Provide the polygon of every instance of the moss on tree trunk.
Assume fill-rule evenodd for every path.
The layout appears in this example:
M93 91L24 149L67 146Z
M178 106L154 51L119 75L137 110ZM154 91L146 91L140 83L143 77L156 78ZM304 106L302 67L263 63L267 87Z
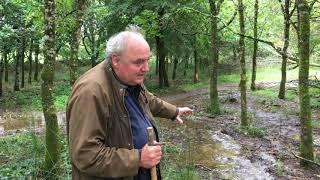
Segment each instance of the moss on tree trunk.
M45 163L45 167L47 174L47 178L56 179L58 173L58 169L57 169L60 156L59 130L58 125L55 107L54 106L53 87L53 83L55 68L55 58L56 54L55 49L55 0L44 0L45 8L45 36L46 36L44 44L44 66L41 75L43 81L41 85L42 106L45 119L46 129L46 146Z
M282 58L281 75L282 73L281 79L279 92L278 97L281 99L285 99L285 91L286 77L287 59L288 58L287 54L287 50L289 46L290 25L290 16L289 12L290 0L285 0L285 5L283 10L284 10L283 14L284 18L284 42Z
M214 0L209 0L210 5L211 19L211 36L212 34L211 41L211 52L210 54L212 59L211 62L212 63L211 68L210 89L210 111L215 114L219 114L220 112L218 95L217 82L218 75L217 74L217 69L219 57L218 41L219 43L218 36L218 31L217 26L218 20L217 20L219 12L218 6L216 1Z
M299 65L299 92L300 114L301 132L300 137L301 141L300 148L300 156L307 159L314 161L312 132L311 119L310 101L309 90L309 67L310 45L310 8L306 0L298 0L297 2L299 17L299 30L300 38L298 43L300 44L299 49L300 60ZM304 160L300 160L300 165L308 167L308 166L312 166L310 162Z
M251 90L254 91L256 90L256 86L255 82L256 78L256 72L257 62L256 62L258 46L258 39L257 41L258 35L257 33L258 29L258 22L259 4L259 0L255 0L254 22L254 38L253 51L252 64L252 68L251 85Z
M244 8L242 0L238 0L239 19L240 25L240 32L242 35L239 40L239 44L240 50L239 48L240 66L241 70L240 79L240 84L241 102L241 126L248 126L247 111L246 89L246 74L245 55L245 46L244 37L245 33L244 14Z
M78 58L79 48L81 33L81 27L83 23L83 19L84 13L86 6L86 1L88 0L77 0L73 2L76 10L74 21L75 22L73 27L74 29L73 30L71 42L71 50L69 66L70 70L70 85L73 85L76 80L78 76L77 72L78 66Z

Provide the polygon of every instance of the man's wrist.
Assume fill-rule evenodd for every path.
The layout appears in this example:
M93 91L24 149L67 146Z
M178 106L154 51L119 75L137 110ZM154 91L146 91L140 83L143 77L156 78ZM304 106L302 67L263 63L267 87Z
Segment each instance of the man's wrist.
M173 122L175 120L179 113L179 108L177 106L175 114L171 119Z

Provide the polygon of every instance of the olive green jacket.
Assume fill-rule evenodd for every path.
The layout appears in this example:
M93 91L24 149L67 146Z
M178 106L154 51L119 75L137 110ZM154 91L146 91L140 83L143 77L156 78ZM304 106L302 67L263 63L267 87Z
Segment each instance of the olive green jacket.
M133 179L133 176L137 174L139 166L139 151L133 148L133 144L130 120L124 102L124 96L126 92L126 86L120 82L114 74L112 69L108 62L104 61L81 76L75 83L69 98L66 112L69 149L72 165L72 175L73 179L83 179L87 180L92 179ZM171 119L177 115L177 108L173 105L161 100L146 90L142 84L143 89L139 96L139 102L146 115L150 120L153 125L155 125L154 116Z

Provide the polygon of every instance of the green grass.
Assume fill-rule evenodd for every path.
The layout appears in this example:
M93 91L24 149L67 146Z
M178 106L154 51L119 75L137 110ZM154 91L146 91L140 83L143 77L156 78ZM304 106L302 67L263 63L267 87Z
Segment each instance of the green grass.
M4 96L0 98L0 102L3 106L1 107L8 110L12 110L33 111L42 111L42 107L40 85L39 83L38 83L31 86L28 86L23 89L19 91L14 92L10 90L6 91L5 92ZM67 100L71 90L70 85L65 81L61 81L63 82L57 82L55 83L54 92L54 102L55 106L58 111L64 110L66 106Z
M265 97L273 99L277 99L278 97L278 90L276 89L260 89L262 90L253 91L252 94L256 96ZM297 96L294 92L290 91L286 91L286 99L289 100L294 100L298 97Z
M266 129L252 126L247 126L249 127L241 127L239 128L241 133L255 137L261 138L265 136L266 132Z
M315 128L320 128L320 120L312 120L311 123L312 127Z
M164 146L164 153L165 155L163 161L162 159L161 167L163 179L168 180L174 179L177 180L197 180L199 179L199 175L193 164L187 160L182 163L180 157L181 159L182 154L186 153L186 149L179 148L178 146L169 144Z
M44 146L45 139L44 135L37 135L32 132L17 134L13 136L1 137L0 140L0 179L32 179L39 178L43 177L45 173L43 167L44 163L45 145ZM59 167L61 173L59 176L65 179L71 174L71 166L67 149L67 144L64 136L61 140L62 147L61 160Z

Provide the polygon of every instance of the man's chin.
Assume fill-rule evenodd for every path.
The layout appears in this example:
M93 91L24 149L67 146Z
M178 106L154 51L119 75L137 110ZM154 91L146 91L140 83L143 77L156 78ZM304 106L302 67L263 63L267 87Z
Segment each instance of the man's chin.
M135 82L138 86L138 84L142 84L144 82L144 78L140 79Z

